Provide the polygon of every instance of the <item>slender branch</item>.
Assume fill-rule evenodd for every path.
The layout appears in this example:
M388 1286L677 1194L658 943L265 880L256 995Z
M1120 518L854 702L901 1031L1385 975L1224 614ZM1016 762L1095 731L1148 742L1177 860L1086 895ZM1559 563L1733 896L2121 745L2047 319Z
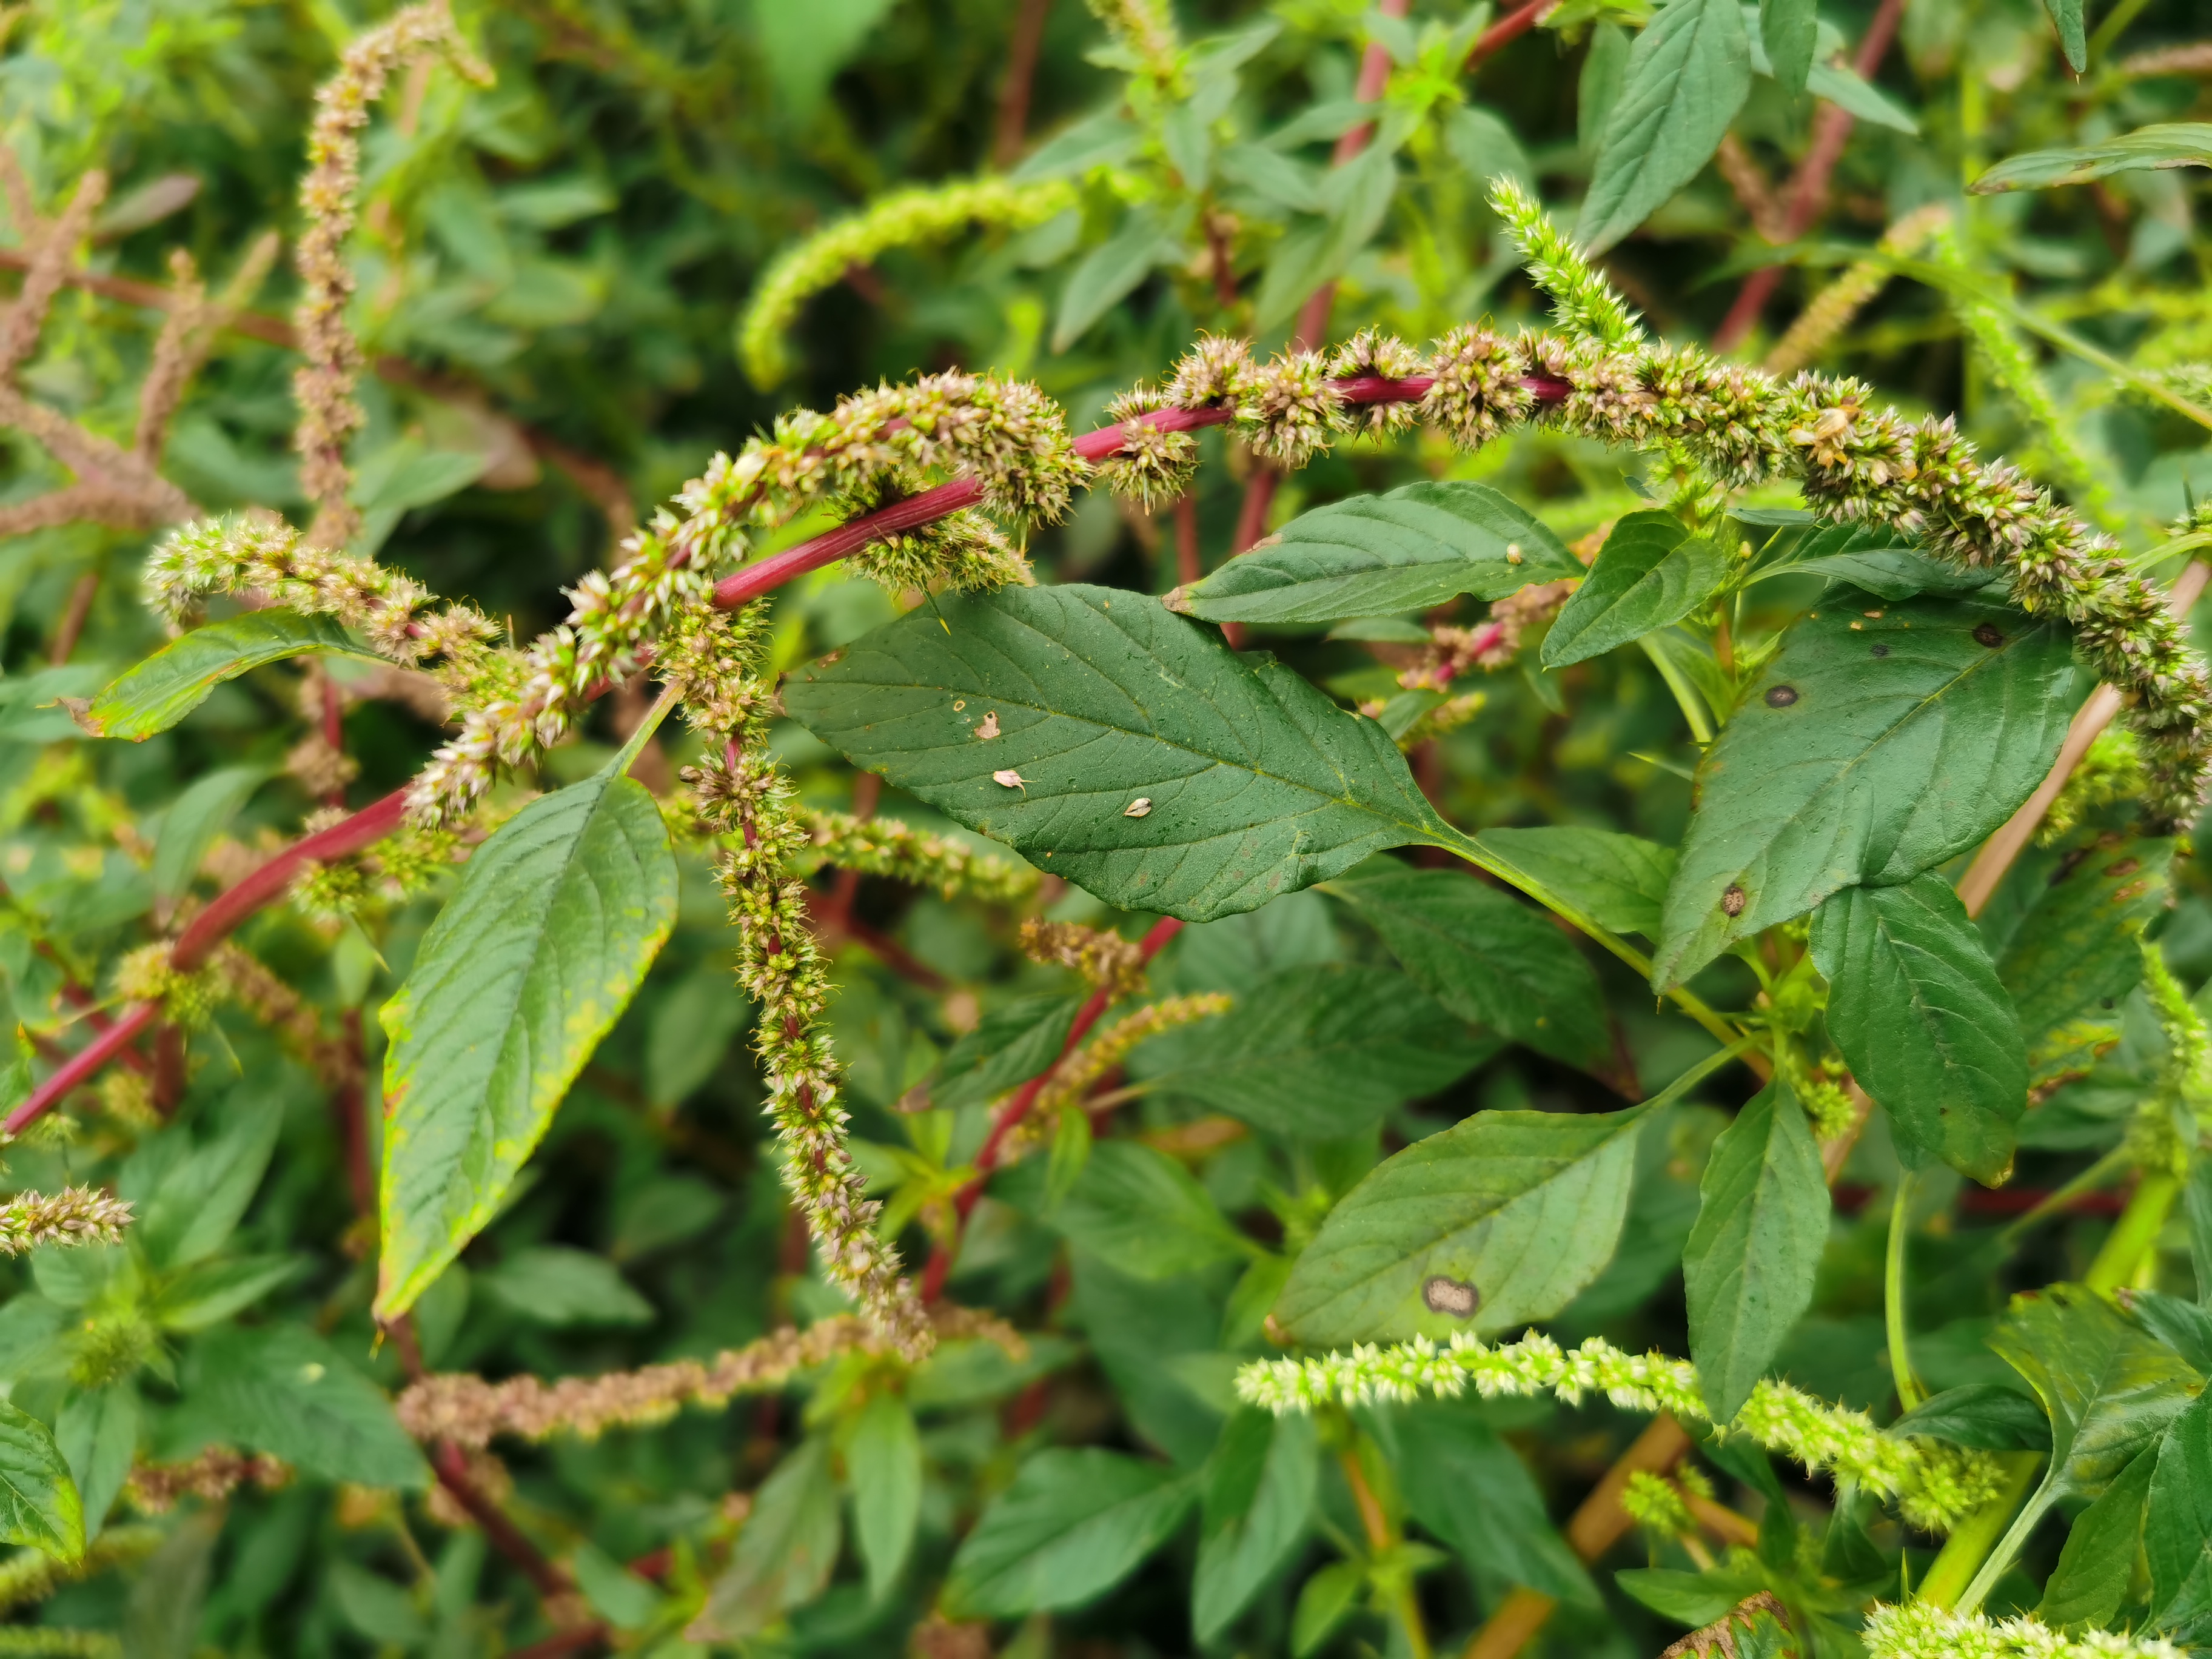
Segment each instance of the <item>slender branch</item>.
M1111 986L1098 988L1080 1007L1060 1049L1050 1064L1024 1083L1000 1109L974 1161L975 1174L956 1195L952 1237L938 1242L926 1267L922 1288L925 1301L935 1301L941 1294L963 1231L980 1198L987 1178L1002 1160L1009 1136L1027 1116L1060 1063L1080 1044L1116 996ZM1155 923L1139 944L1138 965L1149 963L1186 925L1179 919L1165 916Z
M1506 44L1533 29L1561 4L1564 0L1528 0L1524 4L1505 15L1479 37L1470 52L1465 68L1471 71L1481 60L1495 53Z
M79 1085L86 1082L152 1022L159 1011L154 1003L132 1004L115 1022L61 1066L0 1124L8 1134L15 1134Z
M1782 225L1784 242L1805 234L1827 204L1829 181L1855 125L1855 117L1838 106L1823 101L1816 116L1812 140L1794 173ZM1714 349L1724 354L1732 352L1749 332L1781 280L1782 266L1765 266L1749 274L1713 337ZM1905 8L1904 0L1882 0L1855 53L1852 66L1862 79L1870 79L1878 70L1900 24Z
M435 1449L431 1462L440 1483L478 1525L490 1542L532 1581L542 1597L549 1601L574 1596L575 1586L567 1574L552 1561L477 1487L469 1474L465 1455L458 1444L445 1441Z
M101 580L101 571L96 568L82 574L72 588L62 617L58 624L50 653L50 661L56 665L67 664L84 627Z
M1002 169L1011 167L1020 153L1024 139L1034 79L1049 0L1020 0L1009 39L1006 73L1000 91L993 151L994 165Z
M1381 1557L1401 1541L1386 1510L1366 1476L1358 1443L1345 1444L1339 1453L1340 1465L1353 1497L1370 1553ZM1413 1659L1429 1659L1431 1646L1413 1584L1406 1583L1396 1585L1391 1596L1393 1613L1398 1620Z
M396 791L332 827L295 842L217 897L187 927L173 951L172 965L179 971L189 972L201 965L216 945L259 908L282 896L307 863L329 861L356 853L398 830L404 817L406 790Z
M981 503L984 485L974 477L959 477L854 520L805 544L742 568L716 585L713 602L717 609L734 610L795 578L838 561L886 537L915 529ZM1120 453L1131 427L1142 424L1161 432L1188 431L1230 422L1235 412L1227 407L1164 409L1095 429L1075 439L1072 447L1084 460L1096 462ZM1419 402L1435 383L1428 375L1395 380L1366 374L1331 382L1340 400L1352 405ZM1571 389L1567 382L1543 374L1518 376L1518 382L1540 406L1565 403Z

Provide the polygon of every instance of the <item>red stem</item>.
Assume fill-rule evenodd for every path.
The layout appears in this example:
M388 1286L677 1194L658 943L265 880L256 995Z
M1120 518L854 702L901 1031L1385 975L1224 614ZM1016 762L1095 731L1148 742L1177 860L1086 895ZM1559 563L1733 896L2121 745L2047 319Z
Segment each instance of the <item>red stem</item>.
M1855 123L1853 116L1836 105L1822 103L1816 118L1813 138L1793 177L1784 223L1790 240L1807 233L1826 204L1829 179L1843 153ZM1723 353L1733 351L1754 325L1781 279L1784 267L1772 264L1750 273L1714 337L1714 349ZM1862 79L1870 79L1879 67L1900 24L1905 0L1883 0L1854 54L1853 68Z
M805 574L836 562L883 537L917 528L981 502L984 492L979 481L962 477L853 520L807 543L739 569L717 585L712 601L718 609L733 610ZM1333 382L1341 401L1352 404L1419 401L1434 384L1431 376L1391 380L1377 376L1357 376ZM1161 431L1185 431L1229 422L1234 412L1226 407L1159 410L1136 419ZM1125 425L1115 423L1078 436L1072 447L1079 456L1095 462L1117 453L1123 441ZM1569 382L1534 374L1518 378L1540 404L1563 402L1571 390Z
M155 1003L133 1004L115 1021L52 1074L0 1126L8 1134L15 1134L97 1072L153 1021L159 1010Z
M438 1480L484 1532L489 1541L529 1577L542 1596L549 1599L572 1595L575 1588L566 1574L536 1547L495 1504L476 1486L469 1474L465 1457L459 1446L450 1441L439 1443L432 1460Z
M1562 0L1531 0L1498 21L1479 37L1470 52L1466 68L1471 70L1481 60L1535 27L1543 18L1562 3Z
M1093 992L1079 1010L1061 1048L1049 1065L1027 1081L999 1112L973 1164L976 1173L955 1197L957 1219L953 1241L937 1244L926 1267L923 1286L924 1299L933 1301L940 1295L959 1237L981 1196L987 1176L999 1165L1007 1139L1030 1113L1055 1068L1083 1042L1115 998L1115 993L1103 986ZM1180 919L1164 916L1151 927L1139 943L1139 963L1150 962L1186 925Z
M219 942L249 916L287 891L305 864L333 860L359 851L395 832L404 820L408 791L404 787L330 828L295 842L222 894L198 915L179 938L172 956L172 965L181 973L198 969Z

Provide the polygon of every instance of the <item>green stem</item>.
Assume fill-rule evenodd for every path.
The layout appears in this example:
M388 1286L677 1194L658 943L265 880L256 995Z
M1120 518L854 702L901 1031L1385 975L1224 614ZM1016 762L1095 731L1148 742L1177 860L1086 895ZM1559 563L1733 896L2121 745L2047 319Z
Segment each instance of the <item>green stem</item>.
M1947 1609L1956 1607L1969 1583L2005 1529L2034 1481L2043 1460L2040 1453L2014 1452L1995 1455L2008 1466L2005 1484L1998 1494L1954 1530L1915 1593L1916 1601Z
M2132 1282L2162 1230L2180 1188L2179 1180L2168 1171L2146 1172L2084 1278L2085 1284L2105 1295Z
M1885 1310L1890 1363L1901 1410L1910 1412L1926 1397L1914 1374L1910 1361L1905 1300L1905 1245L1909 1225L1908 1206L1917 1173L1909 1169L1899 1171L1894 1194L1887 1241L1885 1281Z
M1591 938L1649 982L1652 973L1651 959L1567 900L1547 889L1540 880L1511 863L1480 842L1447 825L1441 836L1431 832L1429 843L1453 853L1527 895ZM1733 1045L1741 1040L1744 1033L1686 988L1679 987L1665 993L1688 1015L1724 1045Z
M610 770L617 776L625 775L663 721L681 700L682 684L671 683L645 714L610 765Z
M1647 634L1638 642L1658 670L1684 714L1696 742L1702 748L1714 741L1715 733L1704 702L1655 635Z
M2094 64L2100 64L2107 49L2145 8L2148 0L2121 0L2090 36L2086 43L2087 61Z
M2063 1210L2081 1194L2104 1187L2120 1170L2131 1165L2132 1157L2125 1145L2117 1147L2054 1191L2002 1230L1997 1237L2000 1246L2008 1252L2027 1231L2051 1216Z

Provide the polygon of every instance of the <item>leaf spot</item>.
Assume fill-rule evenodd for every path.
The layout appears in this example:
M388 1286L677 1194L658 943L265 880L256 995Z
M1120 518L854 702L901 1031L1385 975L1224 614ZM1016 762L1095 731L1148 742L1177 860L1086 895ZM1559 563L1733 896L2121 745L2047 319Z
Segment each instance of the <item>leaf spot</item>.
M2004 635L1993 623L1984 623L1972 629L1972 638L1985 647L1996 648L2004 642Z
M1431 1311L1462 1319L1472 1316L1480 1306L1480 1295L1472 1284L1439 1274L1429 1277L1423 1285L1423 1300Z
M1725 914L1731 917L1740 915L1745 908L1747 902L1747 896L1743 888L1739 884L1731 884L1723 893L1721 902L1721 907Z
M975 736L981 740L994 739L1001 734L997 711L992 710L985 717L975 728Z
M1876 641L1870 648L1870 654L1876 659L1886 658L1890 653L1891 648L1887 642Z
M1799 700L1799 694L1794 687L1785 684L1778 684L1770 689L1765 695L1765 701L1768 706L1778 709L1791 706Z

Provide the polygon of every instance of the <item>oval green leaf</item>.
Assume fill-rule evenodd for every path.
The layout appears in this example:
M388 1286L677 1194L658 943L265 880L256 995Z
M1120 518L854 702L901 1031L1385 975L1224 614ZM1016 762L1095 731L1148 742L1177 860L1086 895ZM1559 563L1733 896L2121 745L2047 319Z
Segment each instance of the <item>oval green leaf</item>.
M196 1353L198 1382L191 1396L222 1434L246 1447L270 1454L326 1479L376 1487L421 1490L429 1483L429 1472L418 1448L400 1425L386 1395L325 1340L301 1325L226 1328L204 1340Z
M0 1401L0 1538L10 1543L39 1549L65 1562L76 1563L84 1554L85 1530L82 1503L66 1459L46 1425L11 1403Z
M1697 174L1711 158L1751 89L1751 46L1738 0L1674 0L1639 34L1631 50L1621 93L1606 123L1576 234L1587 251L1601 252L1632 230Z
M1053 1449L1030 1457L1009 1487L989 1504L956 1554L942 1599L960 1617L1009 1618L1085 1603L1119 1583L1175 1533L1198 1496L1192 1480L1164 1466L1105 1449Z
M1613 531L1584 581L1563 608L1543 642L1542 660L1547 668L1562 667L1596 656L1683 618L1717 592L1727 573L1726 550L1711 538L1689 538L1679 520L1666 512L1637 512L1624 516Z
M1901 883L1978 844L2008 817L2049 770L2073 709L2071 642L2064 628L1983 600L1923 599L1893 604L1848 588L1831 591L1816 611L1798 624L1708 752L1698 772L1698 799L1668 895L1652 981L1662 988L1677 985L1734 943L1808 910L1850 884Z
M1984 194L2086 183L2124 171L2212 165L2212 123L2154 124L2091 146L2039 150L2012 156L1989 169L1970 186L1972 193Z
M87 728L97 736L141 741L176 725L201 703L218 684L269 663L300 656L336 653L375 659L375 653L355 639L334 618L266 609L213 623L184 635L122 675L94 699L84 719Z
M1500 492L1474 482L1423 482L1379 495L1352 498L1307 514L1170 600L1171 607L1208 621L1294 623L1396 615L1430 609L1463 593L1485 600L1502 599L1529 583L1583 575L1583 568L1550 530Z
M1826 1029L1861 1085L1885 1111L1900 1139L1989 1185L2002 1181L2012 1165L2015 1124L2025 1108L2029 1067L2017 1014L1972 924L1951 886L1932 873L1900 886L1846 889L1824 903L1814 916L1809 945L1816 963L1830 983Z
M1700 1208L1683 1255L1691 1352L1713 1422L1732 1422L1812 1300L1817 1269L1829 1231L1831 1205L1820 1153L1794 1094L1778 1079L1745 1105L1716 1141L1700 1184Z
M1202 921L1251 908L1346 870L1372 852L1412 842L1450 839L1382 726L1344 710L1288 667L1231 652L1212 631L1167 612L1158 599L1124 591L1076 585L933 600L792 678L783 693L789 713L857 764L1117 907Z
M457 892L427 933L408 981L385 1008L386 1122L381 1199L383 1237L377 1313L386 1319L404 1311L491 1216L578 1072L630 999L674 922L678 877L659 811L645 788L630 780L605 773L532 803L483 843L465 867Z

